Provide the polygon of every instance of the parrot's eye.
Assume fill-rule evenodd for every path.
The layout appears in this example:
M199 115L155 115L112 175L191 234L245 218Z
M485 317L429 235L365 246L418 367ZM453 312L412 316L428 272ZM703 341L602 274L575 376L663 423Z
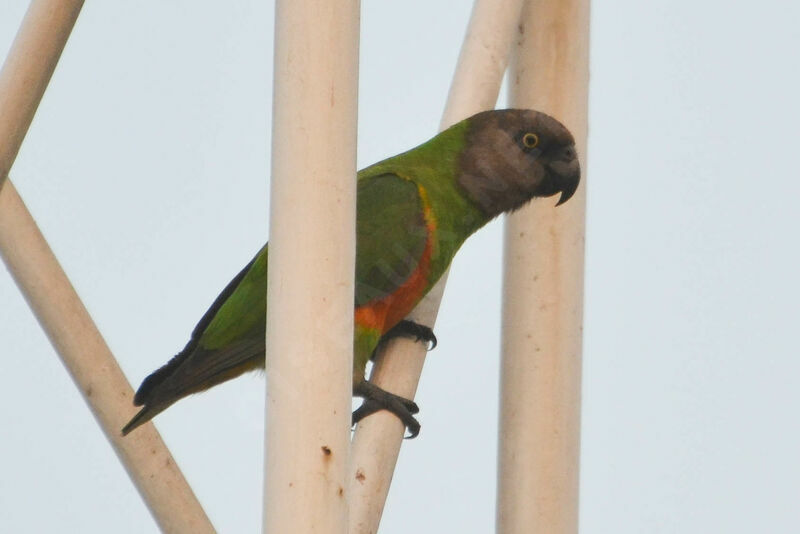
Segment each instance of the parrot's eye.
M539 137L534 133L529 132L525 134L522 138L523 145L527 148L535 148L539 143Z

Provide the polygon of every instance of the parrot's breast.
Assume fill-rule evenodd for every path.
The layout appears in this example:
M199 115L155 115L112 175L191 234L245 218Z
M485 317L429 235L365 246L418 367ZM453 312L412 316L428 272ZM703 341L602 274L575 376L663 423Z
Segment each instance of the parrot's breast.
M427 197L427 191L419 184L418 188L423 204L423 214L427 231L426 242L416 268L396 290L382 298L377 299L355 309L355 323L363 327L378 330L382 335L408 315L430 288L432 258L437 225Z

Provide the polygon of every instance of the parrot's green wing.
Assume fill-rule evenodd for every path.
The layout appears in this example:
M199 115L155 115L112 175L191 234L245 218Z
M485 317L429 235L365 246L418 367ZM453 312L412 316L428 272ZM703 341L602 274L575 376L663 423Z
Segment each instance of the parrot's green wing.
M355 289L355 307L366 306L395 292L412 276L418 267L426 245L428 233L424 215L424 208L418 187L415 183L390 173L359 179L357 198L357 243Z
M266 316L267 270L268 260L268 245L264 245L252 260L228 286L214 303L198 324L192 334L192 339L197 339L200 347L207 350L213 350L229 346L242 338L260 338L263 344Z

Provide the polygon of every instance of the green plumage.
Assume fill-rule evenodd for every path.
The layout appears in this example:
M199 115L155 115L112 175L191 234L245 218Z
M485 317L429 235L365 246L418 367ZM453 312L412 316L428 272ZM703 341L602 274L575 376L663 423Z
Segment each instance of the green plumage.
M473 168L465 163L473 160L465 157L475 146L474 135L501 133L507 125L496 123L501 119L512 122L511 127L525 131L537 125L529 119L516 126L520 114L535 114L534 119L558 122L541 114L510 110L482 114L457 124L419 147L371 166L358 173L357 191L355 296L356 324L354 343L354 382L362 380L365 365L383 334L407 314L441 276L466 238L498 213L517 207L512 205L486 208L470 179L481 175L483 165ZM266 244L254 258L228 285L201 319L184 349L165 365L147 378L137 392L133 403L145 406L122 431L127 434L179 399L264 365L268 248ZM523 194L490 175L485 180L498 180L492 194L509 187L509 202ZM505 143L512 139L511 150L518 150L512 137L497 134L495 141ZM525 201L537 193L532 188L524 193Z
M372 175L367 179L359 180L357 190L357 234L355 307L363 306L390 293L402 284L418 266L428 235L423 214L423 206L417 187L413 182L401 179L395 173Z

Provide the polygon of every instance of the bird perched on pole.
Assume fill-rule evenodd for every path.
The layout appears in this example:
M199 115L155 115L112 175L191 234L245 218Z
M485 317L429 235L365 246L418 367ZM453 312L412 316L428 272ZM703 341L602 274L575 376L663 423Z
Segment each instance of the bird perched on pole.
M356 248L353 394L365 400L353 415L353 423L383 408L395 414L406 426L412 438L418 434L420 426L414 415L419 410L414 402L378 388L365 379L365 366L381 341L393 336L409 336L436 344L431 328L404 319L440 278L465 240L497 215L516 210L535 197L547 197L561 193L557 206L567 201L577 189L581 174L572 134L557 120L538 111L510 109L481 112L452 126L420 146L359 171L357 179ZM196 326L183 350L144 380L134 398L134 405L143 407L122 430L124 435L146 422L178 400L265 365L265 339L268 243L223 290Z

